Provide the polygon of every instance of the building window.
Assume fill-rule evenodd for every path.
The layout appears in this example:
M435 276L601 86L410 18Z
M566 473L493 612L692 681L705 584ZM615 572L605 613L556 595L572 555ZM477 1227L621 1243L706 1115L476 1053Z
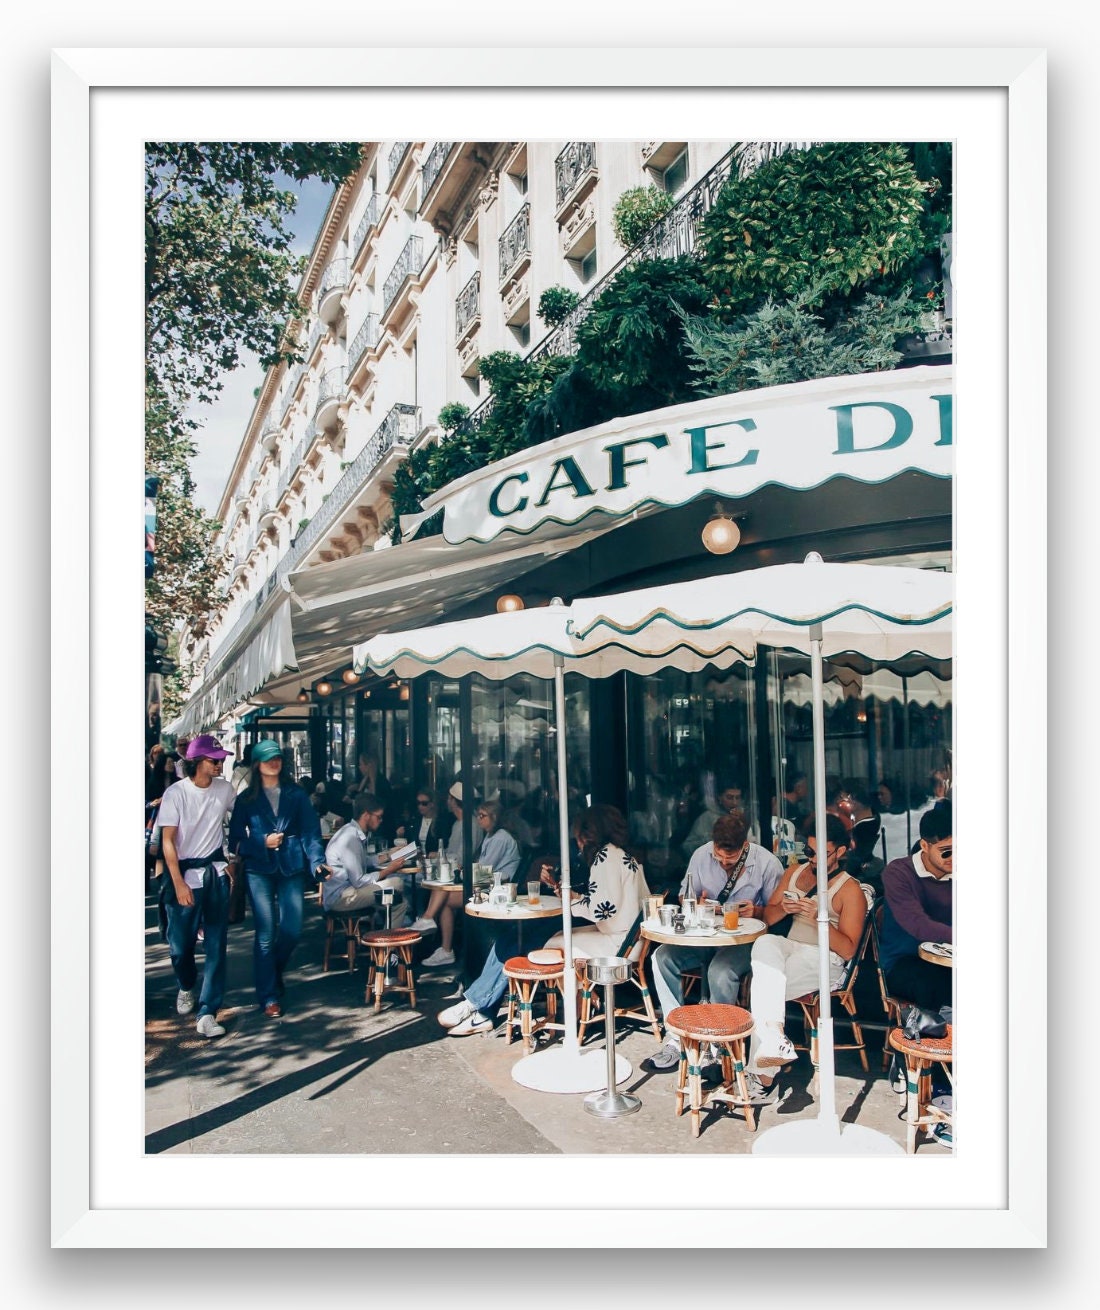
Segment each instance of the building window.
M594 249L578 261L578 270L581 282L587 285L595 278L597 271L597 251Z
M676 195L684 186L688 177L688 152L685 148L664 170L658 173L658 181L660 186L671 195Z

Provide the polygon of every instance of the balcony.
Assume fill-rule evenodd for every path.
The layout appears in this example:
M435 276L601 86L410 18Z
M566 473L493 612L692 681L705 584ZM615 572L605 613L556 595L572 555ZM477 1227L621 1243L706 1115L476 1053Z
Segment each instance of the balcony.
M386 318L398 297L410 280L418 278L424 264L423 247L423 238L414 235L407 242L384 284L382 318Z
M261 437L261 445L266 452L270 453L274 452L277 447L281 431L279 424L275 422L273 418L269 418Z
M345 366L339 366L327 371L320 380L314 414L314 421L318 428L326 429L335 422L338 409L345 396L347 371Z
M499 238L498 246L499 262L499 283L502 288L522 272L530 261L530 203L526 202L522 207Z
M283 405L281 413L280 423L285 420L286 416L295 400L297 390L305 371L306 366L304 362L296 365L285 390Z
M300 440L294 450L280 478L276 493L276 503L282 500L284 494L297 472L313 439L312 435Z
M394 143L389 154L389 177L391 188L395 177L412 143L408 141Z
M466 335L476 330L480 322L480 273L474 273L456 299L456 322L455 327L456 341L462 341Z
M595 159L595 142L568 142L555 161L555 209L560 222L566 211L581 200L591 188L598 176Z
M403 458L405 448L412 443L420 429L420 409L416 406L400 403L393 406L382 423L347 469L299 536L279 567L279 574L285 576L298 567L307 554L343 516L373 474L380 470L390 452L398 450Z
M319 318L314 323L310 333L306 347L304 364L308 367L316 350L318 345L327 332L327 324Z
M279 518L276 509L276 503L271 497L265 496L257 510L257 532L261 533L267 529L273 527Z
M441 141L435 143L421 169L421 204L426 199L439 176L447 157L453 148L455 142Z
M355 258L357 259L371 231L378 226L382 207L379 194L375 193L370 196L364 213L358 225L353 238L352 246Z
M347 289L349 277L349 261L345 258L338 258L331 261L323 272L318 288L317 311L320 319L329 324L337 322L342 311L342 301Z
M373 350L378 346L381 337L379 314L368 314L355 336L348 351L349 369L349 377L353 376L367 352Z

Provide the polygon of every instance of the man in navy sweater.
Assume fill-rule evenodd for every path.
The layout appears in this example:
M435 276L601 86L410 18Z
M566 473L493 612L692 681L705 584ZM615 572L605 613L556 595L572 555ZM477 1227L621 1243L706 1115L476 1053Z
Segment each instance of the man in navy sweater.
M921 942L951 943L953 939L952 888L953 851L951 802L947 801L924 813L920 822L920 849L912 855L891 861L882 875L885 900L880 946L882 964L890 994L935 1012L952 1001L952 970L920 959L917 950Z

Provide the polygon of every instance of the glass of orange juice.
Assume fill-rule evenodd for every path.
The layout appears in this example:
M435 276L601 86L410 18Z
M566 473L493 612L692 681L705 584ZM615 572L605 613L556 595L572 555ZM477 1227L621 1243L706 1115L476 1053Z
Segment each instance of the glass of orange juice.
M740 919L739 910L734 906L727 906L724 911L723 918L723 924L726 929L731 931L735 930L739 927Z

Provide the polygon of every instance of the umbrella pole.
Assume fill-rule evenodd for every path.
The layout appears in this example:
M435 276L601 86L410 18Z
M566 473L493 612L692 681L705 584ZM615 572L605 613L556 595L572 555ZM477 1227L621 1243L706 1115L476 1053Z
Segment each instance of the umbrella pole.
M574 976L572 945L571 880L565 727L564 670L562 656L554 655L554 684L558 789L560 863L564 949L563 1010L564 1032L563 1044L566 1050L575 1053L579 1051L577 1028L576 989L572 984Z
M614 1067L616 1083L630 1076L633 1066L620 1054L611 1055L598 1049L585 1052L580 1049L577 1028L576 987L572 947L571 885L565 723L564 657L554 653L555 712L559 801L559 830L564 954L563 995L563 1041L561 1046L533 1053L519 1060L512 1068L512 1079L531 1090L562 1093L595 1092L607 1086L609 1068ZM613 1083L607 1091L615 1091Z
M829 1131L839 1134L839 1124L836 1113L834 1043L829 962L828 875L827 869L825 747L822 647L822 629L819 624L810 628L815 795L815 822L817 857L817 917L819 960L818 1079L819 1122Z

